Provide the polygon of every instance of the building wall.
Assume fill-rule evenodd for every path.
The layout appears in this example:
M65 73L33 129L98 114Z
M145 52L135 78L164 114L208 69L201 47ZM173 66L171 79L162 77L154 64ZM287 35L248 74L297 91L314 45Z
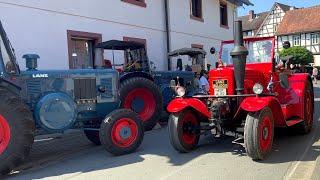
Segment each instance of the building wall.
M282 42L287 41L289 41L292 47L293 45L294 47L294 36L296 36L300 37L300 46L303 47L304 47L310 51L314 54L314 58L316 66L320 66L320 30L319 32L305 33L301 33L292 35L288 35L278 36L279 51L281 51L283 49L282 44ZM316 44L312 44L311 41L311 34L318 34L318 43Z
M88 0L80 0L76 2L69 0L60 0L56 1L44 0L40 1L34 0L17 0L13 1L7 1L8 4L0 2L0 12L1 18L14 47L15 47L18 59L20 65L25 64L21 58L24 53L36 53L40 55L39 66L42 69L69 69L67 38L67 30L73 30L96 33L102 34L103 40L117 39L122 40L124 36L143 38L148 40L148 51L151 59L157 63L158 67L164 68L163 58L165 60L165 35L163 17L163 4L156 0L148 1L147 8L140 7L119 1L112 0L115 2L97 0L95 4ZM110 59L110 53L106 53L106 58ZM147 16L144 14L153 14L153 16ZM140 17L135 19L133 15ZM153 18L160 20L155 22Z
M67 37L67 30L71 30L102 34L102 41L113 39L121 40L125 37L130 37L146 39L149 59L155 63L158 70L167 70L165 18L163 1L155 0L146 0L147 8L126 3L119 0L96 0L92 1L86 0L40 0L0 0L0 16L10 40L15 48L19 64L24 69L24 60L21 58L23 54L30 53L36 53L40 55L39 66L42 69L69 69L69 63ZM172 50L178 48L185 47L189 47L193 44L202 44L208 52L211 46L219 47L221 40L232 39L232 27L234 6L228 3L229 29L220 27L219 10L219 0L203 0L203 10L204 22L202 22L190 19L190 5L188 0L176 0L170 1L171 33ZM105 58L110 60L112 56L110 52L105 52ZM123 53L116 53L116 59L122 60Z
M227 3L228 15L228 28L220 26L220 0L203 0L203 22L196 20L190 18L190 0L175 0L170 2L170 6L171 42L171 48L172 50L185 47L191 47L191 44L196 44L203 45L205 51L209 53L210 47L215 47L218 51L222 42L220 41L233 39L233 30L234 14L236 14L236 8L232 3ZM213 65L216 60L217 60L217 56L212 56L211 54L207 54L207 62ZM182 62L185 64L192 64L186 59ZM175 60L173 60L173 65L174 64Z

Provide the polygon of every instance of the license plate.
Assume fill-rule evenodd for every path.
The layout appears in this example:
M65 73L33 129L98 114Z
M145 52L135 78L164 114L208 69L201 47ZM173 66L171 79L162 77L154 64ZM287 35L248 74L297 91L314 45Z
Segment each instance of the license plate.
M214 82L213 80L214 94L216 96L223 96L227 95L228 81L229 80L215 80Z
M228 87L228 80L215 80L214 82L213 80L213 85L214 89L227 89Z

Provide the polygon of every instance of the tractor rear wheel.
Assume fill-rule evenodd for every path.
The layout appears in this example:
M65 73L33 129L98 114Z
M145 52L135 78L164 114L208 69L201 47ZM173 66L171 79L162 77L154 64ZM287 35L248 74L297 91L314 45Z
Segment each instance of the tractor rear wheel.
M250 157L254 160L264 160L269 153L271 152L272 148L274 133L274 120L273 115L271 109L267 107L260 111L255 113L249 113L247 116L245 124L244 134L244 138L245 148L248 155Z
M6 174L10 173L12 169L19 165L28 155L30 151L32 145L34 141L35 128L34 123L31 112L29 110L20 100L17 96L2 88L0 88L0 145L0 174Z
M144 134L144 131L142 122L138 115L134 112L130 110L126 109L120 109L114 111L107 116L102 122L100 129L100 140L102 144L106 150L114 155L122 155L131 153L135 151L139 147L142 142Z
M99 131L89 130L84 130L84 134L86 135L87 139L96 145L101 145L100 139L99 136Z
M199 141L200 135L201 134L197 132L197 129L200 125L200 123L195 112L189 109L176 113L174 113L169 116L168 127L170 141L173 147L178 151L182 153L186 153L191 151L195 149L197 146Z
M303 122L296 127L298 133L302 134L306 134L310 133L311 130L313 125L314 113L314 97L313 90L311 82L308 81L305 88L304 99L304 118L305 116L304 122Z
M143 122L144 128L147 131L152 130L157 123L161 116L163 109L163 103L162 96L160 90L156 84L150 80L145 78L137 77L133 77L135 78L130 78L122 82L120 86L120 93L121 107L132 110L138 114Z

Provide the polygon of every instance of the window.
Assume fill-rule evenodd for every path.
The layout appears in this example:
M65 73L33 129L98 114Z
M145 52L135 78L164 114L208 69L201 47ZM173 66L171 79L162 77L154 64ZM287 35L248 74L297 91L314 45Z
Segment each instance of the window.
M121 1L135 5L142 7L146 7L147 6L145 0L121 0Z
M191 19L202 21L203 21L202 6L202 0L191 0Z
M69 60L69 68L72 69L80 69L95 68L96 64L95 63L95 53L94 46L98 43L102 41L102 36L101 34L82 32L77 31L73 31L67 30L68 38Z
M301 37L299 36L293 36L293 46L300 46L301 44Z
M247 37L253 36L253 31L244 31L243 34L246 38Z
M311 45L318 45L319 43L319 34L311 34Z
M123 41L132 41L144 44L145 46L146 49L147 42L146 39L139 38L129 37L123 37Z
M228 27L228 13L227 4L223 2L220 2L220 23L221 27L229 28Z

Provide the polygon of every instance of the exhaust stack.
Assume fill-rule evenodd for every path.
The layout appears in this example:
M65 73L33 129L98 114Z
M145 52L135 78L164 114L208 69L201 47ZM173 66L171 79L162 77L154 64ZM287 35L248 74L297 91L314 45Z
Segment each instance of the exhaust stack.
M248 51L246 47L244 47L243 33L242 26L242 22L241 20L237 20L236 22L235 20L235 30L234 45L235 45L234 49L230 53L232 57L234 68L234 73L236 85L236 91L238 95L240 95L244 93L244 83L245 73L246 59L249 52Z

